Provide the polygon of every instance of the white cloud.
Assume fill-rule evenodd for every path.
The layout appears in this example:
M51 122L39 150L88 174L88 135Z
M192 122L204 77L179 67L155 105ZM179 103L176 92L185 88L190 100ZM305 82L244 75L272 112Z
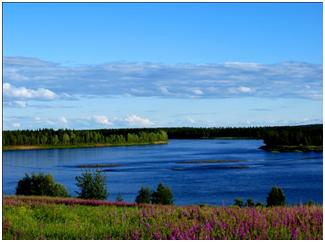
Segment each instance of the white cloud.
M66 124L64 125L68 124L68 120L63 116L61 117L59 118L61 119L59 119L61 123Z
M19 73L18 70L17 70L13 68L9 68L4 70L4 77L14 81L19 81L17 82L26 81L29 79L27 77L22 74Z
M196 122L194 119L188 116L186 117L186 121L187 121L191 124L195 124Z
M155 96L186 98L219 98L244 97L248 95L255 97L272 98L276 97L287 98L322 99L322 65L299 62L286 62L274 64L245 63L241 62L228 62L221 64L205 64L201 65L191 64L180 64L170 65L150 63L113 63L93 65L71 66L66 66L33 58L15 57L4 57L4 83L10 83L18 88L15 92L11 90L10 95L28 98L35 96L39 98L48 99L54 98L54 94L65 99L78 96L95 96L100 97L129 95L146 97ZM12 89L12 87L4 85L4 89ZM26 88L21 87L22 79ZM44 85L48 89L41 89Z
M126 118L125 119L125 120L129 125L134 126L144 126L142 127L151 126L153 123L147 118L141 117L133 114L131 115L130 115Z
M166 86L162 86L158 88L160 89L160 90L163 95L170 95L171 94Z
M250 88L245 86L241 86L237 88L238 91L242 93L250 93L254 91Z
M14 101L14 103L15 103L17 107L24 108L28 105L27 104L25 101Z
M203 95L204 93L202 90L198 89L193 89L192 92L196 95Z
M52 100L56 98L57 96L55 93L47 89L41 88L36 89L36 90L23 87L14 87L16 86L9 84L11 83L4 83L3 86L3 92L4 96L11 97L19 99L35 99L48 100Z
M252 88L244 86L240 86L236 88L230 88L227 90L231 93L238 94L236 93L243 94L253 93L255 90L252 89Z
M102 115L96 115L91 118L98 124L105 125L112 125L112 124L106 116Z
M17 122L12 124L13 128L18 128L22 125L21 124Z

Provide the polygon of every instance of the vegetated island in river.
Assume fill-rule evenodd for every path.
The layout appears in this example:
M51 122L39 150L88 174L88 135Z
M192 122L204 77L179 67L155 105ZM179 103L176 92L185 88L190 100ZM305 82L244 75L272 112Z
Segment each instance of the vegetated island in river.
M287 126L265 127L229 128L196 128L190 127L168 128L150 128L116 129L80 130L75 130L61 129L57 130L49 129L3 131L3 150L13 150L71 148L95 147L112 146L137 145L158 144L164 144L168 143L168 139L217 139L221 138L240 139L263 139L265 145L259 148L268 151L323 151L323 124L315 124L313 125Z

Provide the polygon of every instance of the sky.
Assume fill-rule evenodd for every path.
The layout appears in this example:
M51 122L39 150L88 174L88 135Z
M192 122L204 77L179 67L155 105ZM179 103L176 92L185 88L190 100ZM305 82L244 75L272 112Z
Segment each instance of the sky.
M290 125L322 123L322 77L323 66L322 11L322 3L92 3L3 3L3 129L8 130L17 129L62 128L87 129L133 127L234 127Z

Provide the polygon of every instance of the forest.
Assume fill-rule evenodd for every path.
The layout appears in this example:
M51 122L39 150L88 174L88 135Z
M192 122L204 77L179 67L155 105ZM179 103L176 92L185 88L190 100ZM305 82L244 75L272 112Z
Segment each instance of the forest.
M74 146L86 144L108 144L112 145L129 144L142 144L160 142L168 142L168 137L166 132L161 130L146 131L134 132L129 131L127 132L105 132L105 130L75 130L61 129L57 130L51 129L40 129L38 130L27 130L5 131L3 133L3 146L30 146L34 145L39 146L44 146L48 145L53 146Z
M47 145L58 146L86 144L110 144L114 145L123 144L151 143L160 142L166 142L170 139L198 139L221 138L242 138L263 139L266 146L322 146L323 142L323 128L322 124L316 124L314 125L288 126L264 127L234 128L195 128L191 127L169 128L150 128L116 129L80 130L59 129L59 130L48 129L30 130L25 130L3 131L3 146L32 145Z

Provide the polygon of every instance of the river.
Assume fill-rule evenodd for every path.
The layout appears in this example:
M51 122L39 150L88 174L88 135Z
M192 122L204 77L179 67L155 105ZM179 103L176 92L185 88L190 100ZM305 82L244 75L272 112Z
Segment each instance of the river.
M173 191L175 203L179 205L192 204L209 204L228 205L233 204L235 198L240 197L244 200L251 198L255 201L265 203L267 194L273 185L277 185L283 188L288 203L292 204L305 202L311 200L322 204L323 192L323 152L289 152L285 153L267 152L257 148L263 144L263 140L240 140L213 139L209 140L170 140L168 144L160 145L66 149L15 151L3 151L3 191L5 195L14 194L17 183L26 173L36 172L51 173L56 181L65 185L72 195L76 195L75 177L83 172L77 165L102 163L117 164L117 167L103 168L109 170L105 172L109 193L108 200L115 200L117 195L121 194L125 201L134 201L136 195L141 186L147 186L155 189L159 182L169 186ZM194 163L207 160L223 160L219 163Z

